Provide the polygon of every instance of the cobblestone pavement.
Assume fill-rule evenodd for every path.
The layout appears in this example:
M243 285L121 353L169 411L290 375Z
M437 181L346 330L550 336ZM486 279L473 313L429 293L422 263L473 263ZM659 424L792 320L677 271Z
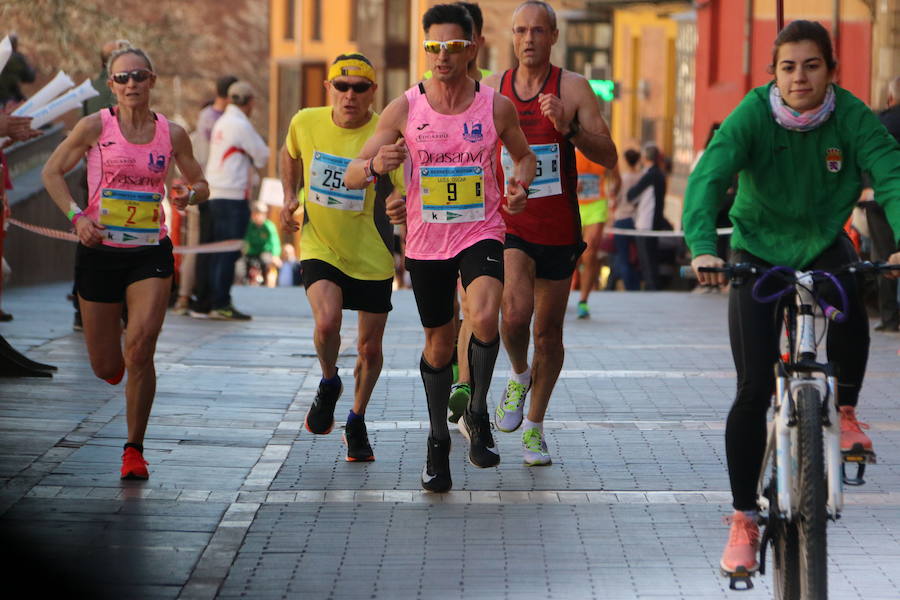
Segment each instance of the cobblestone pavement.
M733 393L734 380L725 324L726 299L720 295L598 293L592 297L592 319L575 320L573 296L566 322L566 358L545 425L554 464L541 469L522 466L519 434L495 433L503 460L497 469L475 469L465 461L465 439L452 427L453 492L443 496L425 494L419 486L427 433L427 414L418 367L423 338L410 291L396 292L385 338L385 367L366 416L377 462L345 463L341 433L314 437L301 427L320 375L311 339L312 318L302 289L236 288L236 306L255 315L250 323L202 321L169 314L157 349L158 392L145 445L152 476L148 482L120 482L117 475L125 429L122 385L113 388L91 375L81 334L73 332L63 284L7 290L2 300L16 320L0 325L0 334L31 358L60 366L54 379L0 379L0 529L17 550L9 568L29 569L51 590L66 582L74 597L165 598L463 598L467 600L505 598L725 598L730 594L716 567L727 531L720 518L730 510L722 428ZM829 584L833 598L897 599L900 557L900 336L875 333L861 406L879 455L864 487L848 491L843 519L829 526ZM346 391L336 411L340 423L349 408L355 349L355 314L346 312L340 364ZM509 365L502 351L488 402L496 405ZM771 597L769 576L761 576L745 599Z

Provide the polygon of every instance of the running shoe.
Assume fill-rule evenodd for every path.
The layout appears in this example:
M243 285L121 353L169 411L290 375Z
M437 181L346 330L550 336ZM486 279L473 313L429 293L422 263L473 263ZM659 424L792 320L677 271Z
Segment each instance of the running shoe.
M499 452L495 445L490 429L490 420L487 413L476 414L466 410L459 422L459 428L461 432L468 440L470 445L468 454L470 462L475 466L481 468L496 467L500 462Z
M543 466L550 465L552 461L542 431L538 428L529 428L524 430L522 438L523 444L523 462L528 466Z
M588 305L586 301L579 301L577 305L577 319L586 319L590 317L590 311Z
M146 465L149 464L143 457L142 453L133 447L129 446L124 451L122 455L121 480L146 480L150 477Z
M422 471L421 484L425 490L437 493L441 493L449 491L453 487L449 465L449 457L451 445L450 439L442 440L429 436L428 440L426 464Z
M210 319L210 313L196 310L190 308L187 313L189 317L197 319Z
M840 406L841 452L860 452L871 453L873 448L871 439L861 429L868 429L870 425L858 421L855 414L855 407L851 406Z
M726 522L731 526L729 538L720 561L720 567L724 573L734 573L741 567L751 574L760 568L757 558L760 544L760 533L758 525L755 520L747 516L741 511L735 511L730 517L726 517Z
M451 392L449 397L448 406L451 414L448 418L449 422L454 423L458 422L468 406L471 395L471 390L468 383L461 383L451 385Z
M320 383L316 394L312 404L307 413L305 421L305 427L310 433L324 435L330 433L334 425L334 414L335 406L344 389L339 377L337 385L329 385Z
M507 385L502 403L496 408L494 421L498 430L508 433L517 430L522 423L523 417L524 400L531 386L531 381L526 385L521 384L516 381L509 379Z
M241 312L234 308L232 304L228 306L218 309L213 309L209 314L209 318L219 320L249 321L253 318L249 315Z
M367 436L367 431L365 423L362 418L355 418L347 422L344 433L344 441L347 446L347 453L346 460L349 462L366 462L375 460L374 455Z

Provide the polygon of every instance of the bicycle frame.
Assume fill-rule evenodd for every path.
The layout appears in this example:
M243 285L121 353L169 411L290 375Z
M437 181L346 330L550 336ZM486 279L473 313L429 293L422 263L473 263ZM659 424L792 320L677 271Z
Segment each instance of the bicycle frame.
M814 308L817 303L813 293L813 273L797 271L796 275L795 294L795 336L789 364L779 362L776 366L776 384L773 413L775 418L769 423L765 454L758 481L758 504L763 511L772 512L764 492L767 466L774 461L778 517L791 521L798 510L799 498L797 491L797 423L795 399L802 388L813 387L823 400L822 413L824 453L827 478L827 513L833 519L838 519L843 506L842 458L840 448L840 432L837 403L837 383L828 365L816 363L817 351Z

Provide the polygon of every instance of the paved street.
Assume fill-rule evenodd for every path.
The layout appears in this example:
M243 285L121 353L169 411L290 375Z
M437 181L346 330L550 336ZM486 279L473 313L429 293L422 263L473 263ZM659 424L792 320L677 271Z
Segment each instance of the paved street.
M554 465L533 469L521 465L520 434L495 433L503 460L498 469L480 470L465 462L465 439L452 427L453 492L440 497L419 490L427 432L427 414L418 365L423 339L411 291L396 292L385 338L385 367L366 416L377 461L367 464L345 462L341 431L315 437L301 427L320 376L311 339L312 317L302 289L235 288L235 305L255 316L250 323L201 321L169 314L157 349L158 393L145 444L152 478L146 482L119 482L118 472L125 433L123 386L112 387L91 375L81 334L72 331L65 284L5 290L2 305L16 320L0 325L0 334L28 357L60 367L53 379L0 379L0 532L16 542L18 567L34 569L36 585L55 589L53 577L68 583L73 597L170 598L498 599L771 598L769 576L756 577L754 591L735 595L718 574L718 560L728 531L720 520L730 509L722 427L735 387L726 330L724 295L595 293L590 321L576 321L573 297L567 317L565 365L545 424ZM843 518L829 527L829 582L832 599L897 599L900 584L900 335L874 334L868 376L862 395L861 419L870 423L878 457L863 488L849 490ZM345 336L340 363L346 391L336 414L340 424L349 410L355 357L355 314L345 313ZM502 350L488 401L492 409L503 388L509 364Z

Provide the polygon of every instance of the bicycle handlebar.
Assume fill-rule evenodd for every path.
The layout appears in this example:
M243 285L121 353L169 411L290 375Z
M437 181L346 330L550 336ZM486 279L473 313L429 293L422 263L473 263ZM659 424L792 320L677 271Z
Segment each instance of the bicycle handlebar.
M724 273L731 280L744 275L760 275L752 288L752 297L757 301L763 303L773 302L793 290L798 281L797 270L782 266L764 267L750 263L726 264L721 267L698 267L699 272L712 273ZM836 322L844 322L847 318L846 312L848 301L845 291L835 275L845 273L873 273L877 274L900 270L900 265L890 264L882 262L861 261L849 264L833 272L814 270L808 272L816 279L828 279L833 283L839 294L843 310L832 306L816 295L816 299L826 318ZM762 296L762 283L774 275L786 283L785 287L768 296ZM680 268L681 277L685 279L696 279L696 275L690 266Z

